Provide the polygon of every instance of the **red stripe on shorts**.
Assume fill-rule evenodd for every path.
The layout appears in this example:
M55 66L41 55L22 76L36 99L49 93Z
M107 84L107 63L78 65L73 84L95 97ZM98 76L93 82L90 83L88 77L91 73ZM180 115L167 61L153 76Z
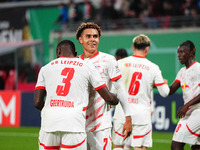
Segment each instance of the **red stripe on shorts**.
M61 144L61 148L75 148L83 144L86 140L86 137L82 142L75 145L67 145Z
M187 124L186 125L186 126L190 133L198 137L200 137L200 134L198 134L194 132L192 132L189 128Z
M142 138L147 135L152 131L150 130L149 132L144 135L137 135L133 136L134 139L141 138Z
M122 137L125 137L125 135L121 134L114 130L114 132L118 135Z
M55 150L59 150L60 148L60 146L45 146L45 144L41 143L40 140L38 140L40 145L44 147L44 149L50 150L54 149Z

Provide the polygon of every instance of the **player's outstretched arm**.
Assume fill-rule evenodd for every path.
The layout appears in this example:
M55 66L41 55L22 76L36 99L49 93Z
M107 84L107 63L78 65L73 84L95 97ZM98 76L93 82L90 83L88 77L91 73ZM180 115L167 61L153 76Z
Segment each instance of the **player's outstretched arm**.
M180 83L176 81L174 81L169 87L170 90L169 95L171 95L175 93L180 86Z
M116 95L112 93L108 90L107 86L104 87L98 90L97 91L106 102L107 103L111 105L117 105L119 101L119 100Z
M159 94L163 97L167 97L169 94L170 90L168 85L166 84L162 84L164 85L157 86L157 87Z
M44 98L46 94L46 91L43 89L38 89L34 91L34 95L33 102L34 100L34 105L37 109L42 110L42 109L44 106Z
M124 139L125 139L131 134L132 130L132 123L131 114L131 110L130 106L128 102L127 94L123 85L122 80L123 79L119 79L115 81L114 80L113 84L116 90L117 96L120 101L121 104L125 115L126 117L124 118L126 118L123 128L123 135L124 133L125 131L125 135Z

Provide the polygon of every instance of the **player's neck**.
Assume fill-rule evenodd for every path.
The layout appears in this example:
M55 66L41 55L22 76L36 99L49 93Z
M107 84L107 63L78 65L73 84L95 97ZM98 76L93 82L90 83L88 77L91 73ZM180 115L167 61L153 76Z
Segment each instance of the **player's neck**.
M96 54L97 52L97 50L93 51L84 51L83 56L83 58L89 58Z
M146 53L145 53L142 51L134 51L134 55L137 56L146 57Z
M185 64L186 68L188 68L196 61L193 59L189 59Z

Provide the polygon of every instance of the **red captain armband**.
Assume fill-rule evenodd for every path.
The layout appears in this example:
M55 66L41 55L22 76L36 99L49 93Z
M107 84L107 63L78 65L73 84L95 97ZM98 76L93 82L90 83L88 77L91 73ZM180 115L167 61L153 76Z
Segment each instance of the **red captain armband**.
M40 89L44 89L45 91L45 87L43 86L39 86L35 87L35 90Z

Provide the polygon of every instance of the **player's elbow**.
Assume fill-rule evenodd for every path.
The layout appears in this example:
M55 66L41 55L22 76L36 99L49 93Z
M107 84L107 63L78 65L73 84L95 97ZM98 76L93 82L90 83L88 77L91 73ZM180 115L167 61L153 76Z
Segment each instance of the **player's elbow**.
M166 97L170 94L168 93L164 93L160 94L162 97Z
M159 92L162 97L167 97L169 94L170 90L168 86L169 85L164 84L166 85L158 86L157 88Z
M106 103L110 104L111 105L117 105L119 102L119 100L115 94L111 93L111 96L109 98L105 99Z

